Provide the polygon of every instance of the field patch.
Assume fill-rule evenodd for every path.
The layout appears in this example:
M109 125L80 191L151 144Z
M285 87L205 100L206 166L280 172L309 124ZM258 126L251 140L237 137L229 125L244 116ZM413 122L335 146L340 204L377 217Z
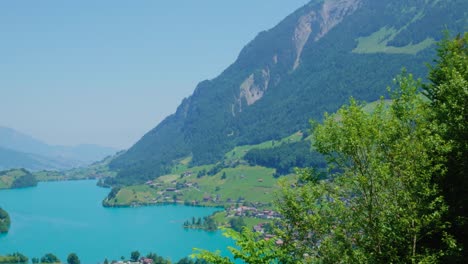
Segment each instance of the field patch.
M369 36L365 37L361 37L357 39L358 45L352 52L362 54L378 53L401 54L408 54L413 55L429 47L435 43L435 40L432 38L428 38L418 43L410 43L403 47L399 47L389 46L388 43L394 39L398 34L402 30L397 30L392 27L384 27Z

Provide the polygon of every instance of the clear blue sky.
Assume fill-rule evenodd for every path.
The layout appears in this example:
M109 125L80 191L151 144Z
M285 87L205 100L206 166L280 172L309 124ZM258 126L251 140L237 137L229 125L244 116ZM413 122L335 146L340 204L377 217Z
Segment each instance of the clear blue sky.
M305 0L122 0L83 0L77 1L49 0L9 1L0 1L0 126L7 126L31 135L48 143L68 145L91 143L120 148L128 148L169 114L173 113L182 99L190 95L199 81L216 77L224 69L235 60L241 49L261 31L273 27L289 14L309 1Z

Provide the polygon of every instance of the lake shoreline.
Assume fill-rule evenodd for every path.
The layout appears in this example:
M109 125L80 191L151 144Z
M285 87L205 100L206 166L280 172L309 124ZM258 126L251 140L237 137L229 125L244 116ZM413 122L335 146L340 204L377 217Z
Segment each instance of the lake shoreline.
M19 251L30 257L40 257L47 253L52 252L61 259L65 259L70 252L76 252L79 256L83 263L95 263L102 262L104 258L113 259L119 259L124 254L138 249L143 255L153 251L166 258L179 259L191 254L193 248L204 248L208 250L226 249L233 242L223 237L220 231L212 232L201 230L188 230L183 228L183 223L193 217L202 218L211 215L219 210L213 207L193 206L172 203L141 206L126 210L130 206L122 207L114 207L110 210L102 206L101 200L109 191L98 187L95 180L83 180L81 181L65 181L41 183L36 188L20 189L13 189L0 193L0 203L5 210L9 212L12 222L9 234L0 235L0 255ZM94 246L100 244L99 250Z

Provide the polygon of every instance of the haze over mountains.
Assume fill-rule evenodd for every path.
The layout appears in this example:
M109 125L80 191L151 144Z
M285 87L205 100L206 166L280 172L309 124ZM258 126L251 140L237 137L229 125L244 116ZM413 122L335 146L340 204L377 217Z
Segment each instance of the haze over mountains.
M238 145L253 144L268 140L281 138L297 131L306 129L310 118L320 120L324 112L333 112L352 96L359 100L373 101L386 94L386 88L403 67L418 77L425 76L427 69L425 63L434 60L434 43L442 38L444 29L454 32L462 32L467 29L468 22L467 18L468 2L459 0L444 1L428 0L409 1L397 0L334 0L318 1L314 0L289 16L272 29L262 32L242 50L237 60L215 79L201 82L192 95L184 100L173 115L168 117L146 135L124 154L115 159L111 164L112 169L119 171L117 178L110 180L114 183L140 182L168 173L175 160L191 157L191 165L214 163L222 159L225 152Z
M113 148L94 145L62 146L53 146L10 128L0 126L0 170L14 168L25 168L31 170L59 170L88 165L105 157L114 154L117 150Z

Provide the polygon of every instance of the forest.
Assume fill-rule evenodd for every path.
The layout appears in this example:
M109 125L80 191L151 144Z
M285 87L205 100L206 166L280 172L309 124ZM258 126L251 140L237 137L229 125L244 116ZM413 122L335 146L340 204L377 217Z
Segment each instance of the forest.
M277 176L293 173L295 168L304 168L309 167L322 168L326 168L326 162L323 155L315 151L311 151L311 142L308 140L291 143L284 143L279 146L269 149L253 149L247 152L244 158L251 165L258 165L271 168L275 168Z

